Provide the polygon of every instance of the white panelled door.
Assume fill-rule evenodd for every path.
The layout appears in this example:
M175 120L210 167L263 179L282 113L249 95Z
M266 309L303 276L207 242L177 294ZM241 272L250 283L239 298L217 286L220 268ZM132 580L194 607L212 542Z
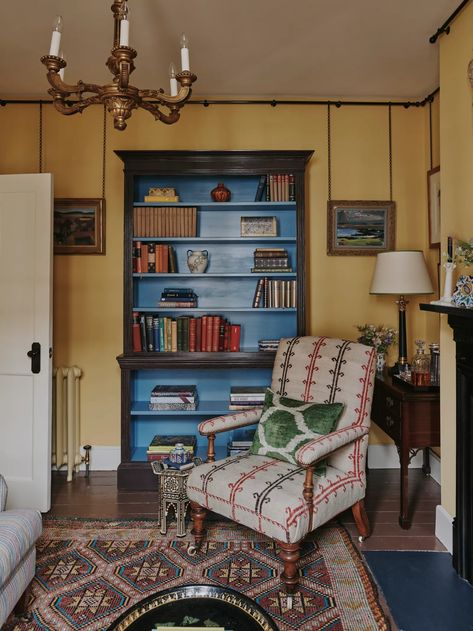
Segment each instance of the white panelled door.
M49 356L52 343L52 218L53 194L51 173L26 175L0 175L0 471L9 485L8 507L28 507L46 511L50 509L51 465L51 389L52 362Z

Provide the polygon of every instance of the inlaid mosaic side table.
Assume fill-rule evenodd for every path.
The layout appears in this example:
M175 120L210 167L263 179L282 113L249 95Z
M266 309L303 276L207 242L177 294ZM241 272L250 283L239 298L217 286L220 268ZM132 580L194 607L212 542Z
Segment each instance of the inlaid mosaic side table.
M176 537L182 537L186 535L185 518L189 503L186 487L190 469L182 470L166 468L158 461L153 461L151 464L153 471L157 477L158 495L158 522L161 534L167 534L167 519L171 506L174 510L177 526Z

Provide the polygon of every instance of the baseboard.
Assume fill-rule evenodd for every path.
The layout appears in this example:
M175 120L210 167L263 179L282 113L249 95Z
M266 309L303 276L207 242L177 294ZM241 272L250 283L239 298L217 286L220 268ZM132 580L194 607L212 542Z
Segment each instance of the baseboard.
M116 471L121 461L121 450L120 446L92 446L89 453L90 455L90 471ZM79 467L81 471L85 471L85 465L83 462ZM67 465L63 465L60 469L63 470L67 469ZM84 456L85 452L81 448L81 455Z
M437 454L430 449L430 465L431 471L430 476L441 486L441 460Z
M439 541L443 544L450 554L452 554L453 548L453 532L452 527L453 519L445 509L441 505L437 505L436 508L435 535Z

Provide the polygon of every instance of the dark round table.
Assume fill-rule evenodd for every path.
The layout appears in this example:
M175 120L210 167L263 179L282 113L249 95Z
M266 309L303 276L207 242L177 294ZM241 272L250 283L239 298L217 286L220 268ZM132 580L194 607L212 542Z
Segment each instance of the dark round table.
M268 614L251 599L233 590L209 585L185 585L154 594L136 604L128 610L109 627L107 631L152 631L158 628L160 624L169 627L169 623L173 623L175 628L198 629L211 629L219 626L228 631L279 631L277 627Z

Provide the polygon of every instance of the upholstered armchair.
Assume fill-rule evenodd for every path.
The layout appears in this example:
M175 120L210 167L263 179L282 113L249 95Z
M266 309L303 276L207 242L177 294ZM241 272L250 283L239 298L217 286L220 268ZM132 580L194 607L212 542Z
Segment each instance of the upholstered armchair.
M256 409L217 417L201 422L199 432L208 437L209 444L207 462L193 469L188 480L187 491L191 504L195 544L198 549L205 537L204 519L208 509L266 535L277 542L284 567L282 579L289 594L297 589L300 543L306 535L350 507L362 539L371 533L363 503L366 485L365 468L375 367L375 349L357 343L340 339L307 336L281 340L276 356L272 376L270 399L276 410L274 417L296 428L288 442L294 448L286 459L280 459L279 448L275 450L266 444L266 417L272 413ZM215 461L214 441L217 433L257 424L257 440L250 452ZM302 428L309 426L312 412L319 409L339 410L340 415L335 428L328 433L308 432L302 436ZM299 416L292 416L291 406L297 406ZM279 438L280 425L276 432L276 443Z

